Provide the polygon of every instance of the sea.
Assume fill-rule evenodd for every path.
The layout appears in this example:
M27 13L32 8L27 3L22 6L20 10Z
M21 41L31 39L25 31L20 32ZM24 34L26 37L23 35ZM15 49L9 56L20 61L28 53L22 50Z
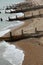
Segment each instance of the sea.
M20 13L9 14L5 14L5 7L10 5L20 3L20 2L24 2L26 0L0 0L0 13L1 11L0 16L0 37L4 36L6 34L12 30L17 28L23 25L25 23L22 21L13 21L11 22L7 21L8 17L15 17L16 15L19 16L23 16L24 14L22 12ZM0 41L0 65L22 65L22 64L24 60L24 51L20 49L19 49L14 45L12 44L11 46L10 43L6 42L3 40L4 41ZM1 17L3 20L1 22ZM3 8L4 8L4 9L3 10Z
M24 2L25 0L0 0L0 11L1 13L0 13L0 37L3 36L5 33L7 33L8 31L6 31L6 29L10 31L19 27L25 23L23 21L13 21L13 22L9 22L5 20L8 20L8 17L13 17L17 15L17 16L23 16L24 14L22 12L21 13L14 13L14 14L5 14L5 8L6 8L6 6L12 5L12 4L17 4L17 3ZM3 19L3 21L1 21L1 18ZM2 31L4 34L2 34ZM4 33L3 31L5 31ZM9 30L10 29L10 30Z
M0 8L2 8L9 5L15 4L26 1L24 0L0 0Z
M24 51L23 50L19 49L14 45L12 44L11 46L8 42L2 41L0 41L0 65L22 65L22 64L24 60Z

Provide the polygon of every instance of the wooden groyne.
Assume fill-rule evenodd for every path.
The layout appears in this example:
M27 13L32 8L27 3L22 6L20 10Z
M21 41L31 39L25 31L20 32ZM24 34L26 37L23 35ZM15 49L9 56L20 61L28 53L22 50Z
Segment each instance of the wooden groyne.
M0 40L4 40L8 42L13 42L25 39L30 38L38 38L43 37L43 31L37 31L37 29L35 29L35 33L31 33L27 34L29 33L24 33L22 29L22 34L20 35L14 35L13 37L11 31L10 33L10 37L0 37Z
M43 9L43 5L39 5L41 6L36 6L24 8L19 9L15 9L15 11L11 11L10 9L10 13L15 13L22 12L33 11L41 9ZM7 13L6 11L5 13Z
M21 21L24 20L35 18L42 18L43 16L43 14L39 14L37 15L28 16L20 17L18 19L17 15L16 18L10 18L9 16L8 21L10 21L21 20Z

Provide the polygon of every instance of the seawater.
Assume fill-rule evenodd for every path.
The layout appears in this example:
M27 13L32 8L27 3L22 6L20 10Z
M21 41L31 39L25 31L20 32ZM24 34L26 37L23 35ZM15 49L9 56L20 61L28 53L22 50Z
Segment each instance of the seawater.
M2 10L4 6L5 7L9 5L15 4L20 2L24 2L26 0L0 0L0 9L1 13L0 14L0 18L4 19L3 20L2 22L0 19L0 30L1 32L0 33L5 29L11 28L9 29L13 28L13 29L17 28L18 25L18 27L24 23L20 21L15 21L11 22L5 21L9 18L8 17L16 16L14 15L19 15L19 16L24 14L22 13L23 14L18 13L20 14L16 13L17 14L13 13L15 14L5 14L5 10L6 9Z
M12 45L11 45L8 43L4 41L0 41L0 65L22 65L22 63L24 59L24 54L22 50L16 48L16 46ZM4 9L2 8L8 5L11 5L17 3L25 1L23 0L0 0L0 9L1 13L0 14L0 18L4 19L3 20L2 22L0 19L0 37L2 37L2 36L13 28L14 29L19 27L17 26L22 26L20 25L24 23L20 21L16 21L10 22L6 21L9 16L11 17L17 15L21 16L20 15L20 12L19 14L15 13L17 14L5 14L5 10L1 10Z
M10 5L19 3L20 2L26 1L24 0L0 0L0 8Z
M11 45L8 43L4 41L3 41L1 42L0 43L0 65L22 65L23 59L24 61L24 54L23 50L21 50L17 48L15 47L17 46Z

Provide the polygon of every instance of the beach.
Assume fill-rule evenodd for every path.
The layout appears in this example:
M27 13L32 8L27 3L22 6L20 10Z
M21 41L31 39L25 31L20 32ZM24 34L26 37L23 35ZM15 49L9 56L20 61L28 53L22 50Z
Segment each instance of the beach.
M14 42L9 42L9 44L11 44L12 46L12 44L16 46L16 48L23 50L24 54L24 59L22 65L43 65L43 37L39 38L32 38L28 39L30 38L22 40ZM22 26L16 29L14 29L10 32L12 32L12 35L18 35L22 34L21 31L22 29L24 33L34 33L35 32L35 28L37 28L38 31L43 31L43 18L33 18L35 19L25 20L23 21L24 23ZM40 11L41 14L43 14L43 9L38 10L34 11L26 12L25 15L27 16L32 15L32 12L34 16L35 15L39 14L39 11ZM8 33L3 36L6 37L10 35L9 33ZM39 0L39 2L40 2L40 1ZM21 20L21 22L22 22L22 21Z
M18 47L16 48L22 49L23 50L25 55L23 63L23 65L29 65L27 64L32 65L42 65L43 63L43 45L40 45L39 39L29 39L25 40L19 41L15 43L12 43Z
M33 38L29 39L26 39L19 41L11 43L11 44L16 45L16 47L23 50L25 55L24 60L22 65L43 65L43 37L39 38L35 38L31 39ZM33 19L24 21L25 23L25 25L19 29L15 31L14 30L15 34L16 35L21 34L21 30L23 29L24 33L32 33L30 32L34 33L35 31L36 26L37 28L37 30L42 31L43 31L43 18L35 18L37 19ZM43 9L41 10L36 11L32 11L31 14L33 12L34 16L36 14L39 14L39 11L41 11L41 15L43 13ZM24 13L27 15L28 15L29 11L28 13ZM12 32L12 33L13 33L14 32Z
M9 43L15 45L17 48L23 50L25 55L24 57L24 61L23 61L22 65L43 65L43 37L39 38L37 38L25 39L20 41ZM32 33L30 32L34 33L35 31L35 27L37 27L37 30L42 31L43 31L43 18L35 18L37 19L33 19L24 21L25 24L19 28L15 30L12 31L13 36L14 35L18 35L21 34L21 30L23 29L24 33ZM38 14L40 12L37 11L35 12L34 13L34 14ZM42 11L41 9L41 13L43 13ZM27 12L26 14L28 15ZM7 35L8 37L8 34ZM5 36L6 36L6 35L5 34Z

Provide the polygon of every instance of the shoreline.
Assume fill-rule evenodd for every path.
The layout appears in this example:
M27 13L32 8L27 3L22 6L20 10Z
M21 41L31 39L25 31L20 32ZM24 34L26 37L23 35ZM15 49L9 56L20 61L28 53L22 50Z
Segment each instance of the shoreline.
M18 48L19 48L23 50L25 55L24 60L22 65L43 65L43 37L42 38L38 38L34 39L36 38L31 39L33 38L29 39L25 39L20 41L14 42L10 42L10 44L12 44L16 46ZM43 18L35 18L37 19L33 19L24 21L24 25L19 28L16 29L11 31L12 33L12 35L17 35L21 34L21 33L22 28L25 33L29 33L33 32L34 34L35 30L34 32L36 26L38 28L36 29L43 31ZM30 13L36 14L40 14L39 13L40 10L42 15L43 12L43 9L36 11L28 12L24 13L28 16ZM9 33L5 34L7 35L3 35L5 36L9 36Z
M29 65L27 64L32 65L39 65L43 64L43 36L42 38L36 39L31 39L33 38L29 39L23 40L16 42L10 43L16 46L18 48L22 49L23 50L25 55L24 60L22 65ZM38 18L34 19L25 21L25 24L28 24L26 26L24 25L25 26L15 31L15 34L20 34L22 29L25 31L23 32L29 32L27 33L32 32L34 32L34 28L37 27L39 31L40 30L43 30L43 18ZM34 12L34 14L37 14L37 12ZM42 13L43 10L41 10L42 14L43 12ZM27 13L27 15L28 15L28 14ZM29 21L29 22L28 23L28 21ZM31 21L31 22L30 23L30 21ZM40 60L40 58L41 58L41 59Z

